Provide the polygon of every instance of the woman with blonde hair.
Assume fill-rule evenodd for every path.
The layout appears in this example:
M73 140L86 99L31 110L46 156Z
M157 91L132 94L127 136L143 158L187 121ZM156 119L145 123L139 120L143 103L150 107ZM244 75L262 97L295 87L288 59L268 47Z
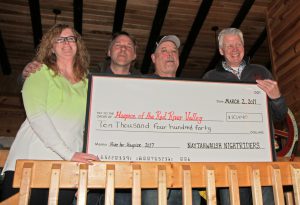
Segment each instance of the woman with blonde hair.
M97 156L90 154L82 153L83 145L83 137L88 83L86 77L88 72L89 60L89 56L84 43L79 34L72 28L65 24L57 24L50 29L43 37L39 46L35 59L43 64L41 69L27 78L23 86L22 93L24 105L26 113L26 119L20 128L14 141L3 171L5 174L2 188L1 201L11 196L19 190L12 188L12 183L15 166L17 159L48 160L68 160L91 164L91 161L98 160ZM32 191L30 204L47 204L48 193L47 190L36 189ZM62 189L59 194L59 204L71 204L76 190L72 190Z

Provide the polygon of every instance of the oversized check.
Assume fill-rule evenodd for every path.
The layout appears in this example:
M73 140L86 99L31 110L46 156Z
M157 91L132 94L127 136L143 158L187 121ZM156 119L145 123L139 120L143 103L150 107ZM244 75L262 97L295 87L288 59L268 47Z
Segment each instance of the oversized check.
M140 161L163 162L211 162L272 161L271 135L268 111L268 102L266 94L254 84L224 83L197 81L120 77L95 75L90 77L89 86L89 94L86 125L86 151L97 155L103 161Z

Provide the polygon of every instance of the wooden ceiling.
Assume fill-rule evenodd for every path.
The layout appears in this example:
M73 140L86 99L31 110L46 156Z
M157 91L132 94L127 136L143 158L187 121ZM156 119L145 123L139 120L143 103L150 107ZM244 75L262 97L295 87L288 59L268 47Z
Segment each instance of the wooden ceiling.
M151 63L150 54L155 42L159 35L168 34L176 34L182 42L180 59L181 63L177 74L181 77L201 78L206 71L213 68L219 58L216 51L216 32L226 27L239 27L244 33L246 54L252 56L252 62L262 64L268 67L270 64L270 60L265 27L265 11L272 0L84 0L53 0L49 1L29 0L0 0L0 49L1 79L15 85L15 79L24 67L34 56L35 48L41 37L55 22L65 22L71 24L82 34L91 55L92 67L105 59L108 42L113 31L125 30L135 36L138 42L138 51L137 66L144 73L151 73ZM2 86L0 92L13 92L17 89L12 86ZM52 10L58 9L61 13L56 16Z

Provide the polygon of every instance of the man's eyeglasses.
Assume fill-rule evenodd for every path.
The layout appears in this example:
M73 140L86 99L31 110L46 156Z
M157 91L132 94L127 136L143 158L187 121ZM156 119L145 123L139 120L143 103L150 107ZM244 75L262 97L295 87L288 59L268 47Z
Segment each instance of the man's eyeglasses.
M72 42L76 42L77 41L77 37L73 36L70 36L66 37L61 37L57 38L55 42L57 43Z

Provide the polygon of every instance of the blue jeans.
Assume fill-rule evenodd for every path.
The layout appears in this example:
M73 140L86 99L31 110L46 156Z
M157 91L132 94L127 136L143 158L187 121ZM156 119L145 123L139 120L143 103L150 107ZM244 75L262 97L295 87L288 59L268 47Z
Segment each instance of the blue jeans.
M142 205L157 205L158 203L158 191L155 189L144 189L146 190L142 190ZM168 200L168 205L182 205L182 190L180 189L169 189ZM192 192L192 204L195 205L200 205L201 203L201 198L199 194L197 189L193 189Z
M241 189L240 187L240 203L244 205L252 205L252 197L251 188L246 187L242 187ZM263 204L266 205L273 205L275 204L274 200L273 191L272 187L271 187L267 186L269 187L262 187ZM230 205L230 199L229 192L229 188L221 188L219 189L220 199L220 204L223 205Z

